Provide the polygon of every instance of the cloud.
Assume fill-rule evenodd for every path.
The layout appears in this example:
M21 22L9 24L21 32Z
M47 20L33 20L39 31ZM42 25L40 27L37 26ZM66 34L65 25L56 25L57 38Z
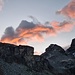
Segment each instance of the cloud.
M5 30L3 37L2 35L2 40L4 40L6 38L10 38L10 36L12 40L13 39L15 32L14 34L14 30L13 27L7 27Z
M62 14L68 17L68 18L75 19L75 0L71 0L70 3L69 3L62 9L56 12L59 14Z
M31 16L29 16L33 21L34 24L41 24L35 17Z
M4 34L1 39L2 42L6 42L16 44L22 44L20 43L25 44L29 42L36 42L37 41L42 42L44 39L46 34L46 36L52 36L56 35L61 32L69 32L73 27L72 23L70 22L64 21L60 23L55 21L54 21L48 24L51 26L42 25L44 24L38 25L40 24L34 24L33 22L29 22L25 20L23 20L16 29L15 31L13 28L14 27L7 27L5 30Z
M5 30L4 34L1 38L1 42L3 42L15 44L27 44L29 42L38 42L36 41L40 42L44 41L45 37L56 36L60 33L65 32L69 32L74 28L75 22L73 20L75 17L75 0L71 0L71 2L62 9L59 11L57 11L57 13L62 14L68 17L69 18L71 19L67 20L67 19L61 22L54 21L50 22L48 21L44 23L46 24L43 24L36 19L35 17L31 16L28 17L32 18L33 21L31 22L25 21L27 20L22 20L18 27L14 30L14 28L12 27L7 27Z
M74 26L74 24L72 22L68 21L64 20L66 21L60 22L54 21L50 23L53 27L56 32L57 33L64 32L68 32L72 30Z
M15 32L13 27L7 27L5 30L4 34L1 39L1 41L3 41L7 42L8 40L8 42L14 39L15 37Z
M1 12L4 2L3 4L3 0L0 0L0 10Z
M16 30L19 31L21 29L28 29L36 27L34 26L36 25L32 22L29 22L25 20L23 20L20 24Z
M47 34L51 34L55 33L53 28L51 27L47 27L43 25L34 24L33 22L29 22L25 20L26 21L23 20L16 29L15 31L13 28L14 27L7 27L5 30L4 34L1 39L2 42L15 43L21 43L25 41L25 43L29 41L33 41L31 40L36 41L40 41L40 42L44 40L44 35Z

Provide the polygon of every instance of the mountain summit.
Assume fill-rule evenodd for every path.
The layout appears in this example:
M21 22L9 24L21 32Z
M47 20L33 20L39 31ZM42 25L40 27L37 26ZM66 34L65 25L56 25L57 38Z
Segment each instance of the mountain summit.
M22 45L17 46L12 44L5 43L1 43L0 41L0 75L75 75L75 39L73 39L71 45L66 51L61 47L55 44L52 44L48 47L46 49L44 53L40 55L34 55L34 48L30 46Z

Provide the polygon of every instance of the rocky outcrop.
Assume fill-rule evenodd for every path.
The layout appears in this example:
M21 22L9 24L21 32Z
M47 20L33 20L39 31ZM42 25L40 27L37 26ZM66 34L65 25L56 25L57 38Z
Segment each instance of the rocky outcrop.
M21 45L17 46L12 44L4 43L0 43L0 63L1 67L0 69L2 70L1 73L5 75L11 75L9 74L16 75L23 75L25 74L21 73L21 71L28 74L31 75L45 75L43 74L48 75L75 75L75 39L73 39L71 44L70 48L65 51L63 48L55 44L52 44L48 47L46 49L44 53L40 55L34 55L34 48L30 46ZM26 71L22 71L23 69ZM4 70L4 74L3 72Z
M4 75L4 72L0 64L0 75Z
M25 63L25 62L30 61L31 61L32 58L34 53L34 48L29 46L22 46L20 45L18 46L6 43L0 43L0 58L1 58L5 61L11 63L15 62L20 63L26 64Z
M71 45L66 51L66 53L74 58L75 58L75 39L73 39Z
M46 47L46 52L41 55L41 56L49 62L48 66L50 67L50 71L53 71L51 72L57 75L72 75L72 73L70 69L73 68L75 68L75 61L72 57L68 56L64 50L64 49L59 46L55 44L56 45L53 44L51 45L47 48ZM51 67L52 65L52 69Z

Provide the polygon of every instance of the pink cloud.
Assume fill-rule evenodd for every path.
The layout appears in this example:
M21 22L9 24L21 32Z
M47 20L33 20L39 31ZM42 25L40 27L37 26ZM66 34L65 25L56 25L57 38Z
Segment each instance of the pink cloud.
M75 17L75 0L71 0L64 8L56 12L59 14L62 14L70 18L74 19Z

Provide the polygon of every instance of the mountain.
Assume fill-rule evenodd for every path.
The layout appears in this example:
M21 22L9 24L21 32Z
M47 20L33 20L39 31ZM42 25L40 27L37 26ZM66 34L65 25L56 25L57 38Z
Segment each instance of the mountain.
M75 75L75 39L73 39L71 44L69 48L66 51L61 47L55 44L52 44L48 47L46 49L44 53L40 55L34 55L34 48L30 46L25 45L21 45L17 46L12 44L6 43L1 43L0 41L0 75Z

